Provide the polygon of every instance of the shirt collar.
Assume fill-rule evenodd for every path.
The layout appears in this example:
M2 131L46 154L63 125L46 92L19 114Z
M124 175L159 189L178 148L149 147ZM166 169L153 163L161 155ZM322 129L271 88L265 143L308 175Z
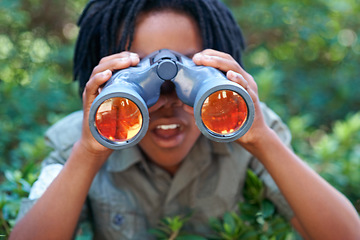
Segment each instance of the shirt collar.
M108 159L106 165L107 163L106 170L112 172L119 172L127 170L127 169L136 164L140 162L143 158L142 154L140 150L137 146L133 146L133 147L126 148L121 150L117 150L112 153Z
M228 143L214 142L209 140L211 147L213 153L221 155L230 155L233 150L233 144L237 144L235 143Z

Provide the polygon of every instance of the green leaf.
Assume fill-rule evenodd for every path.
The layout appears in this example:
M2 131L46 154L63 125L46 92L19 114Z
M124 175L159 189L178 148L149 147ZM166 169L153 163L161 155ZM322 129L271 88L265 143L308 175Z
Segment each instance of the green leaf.
M176 240L206 240L206 238L200 236L194 235L184 235L176 237Z
M168 238L168 235L164 232L158 229L149 229L148 232L158 238L162 238L164 239Z
M232 234L234 233L236 225L235 227L235 221L231 213L225 213L224 216L224 228L227 233Z
M263 200L261 205L262 209L262 213L264 218L266 219L270 217L274 214L275 210L275 207L273 203L268 200L264 199L266 200Z

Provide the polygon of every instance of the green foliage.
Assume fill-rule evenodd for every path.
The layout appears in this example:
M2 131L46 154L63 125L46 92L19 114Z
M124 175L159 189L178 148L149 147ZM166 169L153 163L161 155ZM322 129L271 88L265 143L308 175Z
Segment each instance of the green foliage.
M181 229L192 216L183 217L179 216L164 218L156 229L152 229L151 232L157 239L171 239L182 240L186 235L186 239L193 240L201 239L224 240L231 240L246 239L250 240L267 239L289 239L295 236L289 223L277 213L274 206L271 202L264 198L264 186L260 179L250 170L248 170L243 194L245 201L239 203L239 211L235 212L228 212L220 219L213 218L209 222L209 227L213 230L213 234L209 236L188 235Z
M6 180L0 187L1 192L0 199L0 229L1 229L0 233L3 234L9 235L13 226L14 226L17 213L19 209L21 198L27 197L29 193L31 185L34 183L37 178L38 168L34 162L30 162L25 164L21 170L17 170L11 171L9 170L5 171L5 176Z
M41 161L47 152L41 139L46 128L64 115L80 107L80 102L76 92L75 85L71 84L72 80L71 68L73 43L73 39L67 39L66 26L75 20L68 18L63 19L64 24L62 34L44 31L43 27L57 26L56 18L63 17L55 13L53 21L48 21L47 16L37 16L40 10L57 11L61 12L60 8L55 9L51 6L36 4L36 1L24 0L2 1L0 11L0 101L2 105L0 109L1 120L0 131L0 169L8 168L19 169L25 161Z
M360 112L355 114L351 114L343 121L336 121L333 125L332 133L327 133L323 130L303 131L310 128L308 118L305 116L292 118L289 125L294 137L294 142L295 151L299 153L311 166L331 184L349 198L360 213L360 194L358 190L360 185L360 177L359 173L360 165Z
M250 170L248 170L244 190L244 195L245 201L239 203L239 212L234 212L226 213L222 219L213 219L211 222L212 229L217 233L212 239L225 239L229 240L244 239L288 239L294 236L290 224L275 211L275 206L268 200L264 198L264 186L260 179Z
M84 5L85 1L53 1L27 0L1 0L0 5L0 115L0 234L7 237L13 226L20 204L21 198L27 197L30 187L35 180L39 171L39 163L49 152L43 137L45 130L52 124L67 114L80 108L81 104L76 85L72 81L72 54L74 42L77 32L75 24L75 16L79 15L80 10Z
M256 0L250 1L226 0L227 5L231 7L247 39L248 47L244 57L246 69L253 75L259 86L260 98L268 104L287 121L293 115L309 115L313 126L325 125L330 126L334 119L343 119L348 112L358 112L360 104L360 97L357 86L360 86L360 69L358 65L360 61L360 22L357 16L360 11L360 3L356 0L345 0L341 1L333 0L298 1L276 0L272 1Z
M187 215L189 216L183 216L167 217L161 220L158 227L153 229L148 230L156 239L163 240L206 240L203 237L190 234L187 233L182 231L182 228L191 217L191 215Z

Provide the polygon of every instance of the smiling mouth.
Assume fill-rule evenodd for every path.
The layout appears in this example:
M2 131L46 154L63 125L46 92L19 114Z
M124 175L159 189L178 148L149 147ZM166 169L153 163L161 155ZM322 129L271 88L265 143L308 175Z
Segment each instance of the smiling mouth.
M178 124L170 124L166 125L159 125L155 128L157 129L166 130L172 130L178 128L180 128L180 125Z
M154 129L154 133L159 137L164 139L168 139L176 136L181 132L181 128L179 124L163 124L156 126L156 128Z

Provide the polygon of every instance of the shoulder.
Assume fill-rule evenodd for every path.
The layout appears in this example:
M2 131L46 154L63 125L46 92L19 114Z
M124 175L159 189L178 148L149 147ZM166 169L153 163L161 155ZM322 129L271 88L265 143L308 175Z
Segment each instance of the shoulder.
M270 128L274 130L283 142L289 147L290 147L291 139L291 135L290 131L287 126L277 114L264 103L261 102L260 106L266 123Z
M260 102L261 109L266 123L271 126L274 122L282 122L281 118L271 109L264 103L262 102Z
M45 138L48 145L54 149L63 151L68 149L72 147L75 142L80 138L82 129L83 112L81 111L71 113L62 119L49 128L45 134Z

